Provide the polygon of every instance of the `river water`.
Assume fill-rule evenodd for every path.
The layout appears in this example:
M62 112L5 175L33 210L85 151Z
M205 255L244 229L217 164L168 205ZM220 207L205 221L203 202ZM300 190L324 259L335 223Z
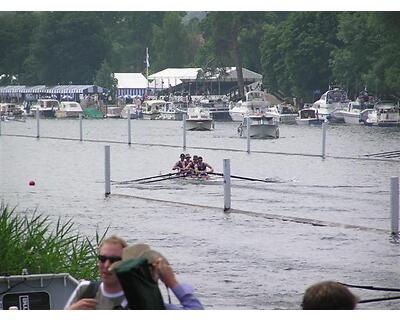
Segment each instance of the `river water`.
M236 134L237 122L217 122L213 131L187 132L185 152L201 155L218 172L222 172L223 159L230 159L231 175L260 179L271 178L275 183L232 179L232 212L224 214L223 183L218 177L203 183L174 179L145 184L113 184L110 197L104 198L104 145L111 145L111 180L118 182L170 172L183 148L182 122L132 120L132 145L128 146L128 120L117 119L83 120L83 141L79 141L79 120L40 120L40 139L36 138L36 120L29 119L25 122L1 122L0 151L0 196L3 201L21 210L34 208L52 218L72 219L78 231L92 237L96 230L103 231L110 225L109 235L116 234L126 238L129 243L146 242L166 255L176 272L178 280L192 284L206 309L299 309L304 289L318 281L333 280L351 284L387 287L400 287L399 266L399 243L390 237L390 177L400 175L398 158L391 161L367 158L367 154L400 150L400 129L328 124L326 158L321 158L322 127L302 127L294 125L281 125L279 140L251 140L251 152L247 153L247 141ZM360 309L399 309L398 300L358 305ZM391 293L352 289L362 299L387 296ZM36 186L28 186L31 180L35 180Z

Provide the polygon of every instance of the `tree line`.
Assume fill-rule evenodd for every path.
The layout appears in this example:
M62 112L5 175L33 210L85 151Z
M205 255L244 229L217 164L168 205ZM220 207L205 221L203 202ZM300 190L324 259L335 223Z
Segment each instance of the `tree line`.
M63 84L96 84L108 88L112 88L113 80L110 74L114 72L146 72L145 53L149 47L150 74L166 68L199 67L208 70L234 66L238 67L239 77L238 88L243 91L243 81L240 77L241 66L263 75L264 87L273 92L278 92L285 96L295 96L310 100L317 89L322 92L332 84L341 85L353 96L366 87L368 91L378 96L400 96L400 22L399 12L216 12L191 13L181 12L114 12L2 12L0 16L0 85L15 84L27 85L44 84L48 85Z

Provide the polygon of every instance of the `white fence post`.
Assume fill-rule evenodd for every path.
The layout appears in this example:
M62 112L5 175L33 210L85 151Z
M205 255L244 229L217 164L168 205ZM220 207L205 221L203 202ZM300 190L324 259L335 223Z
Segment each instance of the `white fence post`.
M128 145L131 145L131 111L129 107L127 112L128 124Z
M223 159L223 168L224 188L224 210L225 212L230 210L231 208L231 185L230 166L230 159Z
M36 111L36 115L37 129L37 133L36 137L39 138L40 138L40 115L39 106L37 106Z
M80 141L83 141L83 124L82 117L82 113L79 114L80 131Z
M247 116L247 125L246 123L247 129L247 153L250 153L250 119L248 115Z
M108 196L111 192L111 188L110 169L110 147L111 146L107 145L105 147L105 196Z
M325 159L326 147L326 140L327 126L327 122L324 121L322 124L322 158Z
M391 233L395 235L397 235L399 231L399 177L391 177L390 180L391 190L390 194L391 220Z
M183 150L186 150L186 118L187 114L185 112L183 115Z

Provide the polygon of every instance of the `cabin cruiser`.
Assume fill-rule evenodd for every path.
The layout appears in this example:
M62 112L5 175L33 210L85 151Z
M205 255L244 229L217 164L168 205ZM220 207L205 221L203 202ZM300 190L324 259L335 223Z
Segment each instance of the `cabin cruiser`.
M30 107L31 114L35 117L38 110L39 112L40 117L47 118L54 118L55 116L55 112L60 109L60 103L58 100L54 99L38 99L37 103L36 103Z
M1 120L5 121L8 120L16 120L17 118L21 119L23 116L23 111L22 107L14 103L1 103L0 106L0 112Z
M160 112L160 119L165 120L176 120L181 121L183 120L183 116L185 112L179 109L174 103L170 102L165 102L163 106L161 107Z
M259 139L268 138L279 138L279 128L277 118L273 116L267 116L263 114L254 115L245 116L242 122L239 126L237 130L240 137L247 137L248 134L252 138L261 138Z
M398 103L397 105L390 101L381 101L376 104L373 111L368 114L368 118L365 122L365 125L387 127L396 126L400 126L400 109Z
M148 120L154 120L159 118L160 116L160 112L163 106L165 105L166 101L162 100L145 100L142 105L142 109L143 119Z
M63 101L60 103L60 107L55 113L56 118L78 118L80 114L84 114L81 106L78 102L72 101Z
M349 101L347 95L346 91L338 88L334 88L329 90L322 95L321 98L313 103L312 108L316 110L318 117L323 119L323 120L327 119L331 122L343 122L344 120L342 115L340 111L344 109L347 105Z
M212 129L213 121L213 120L208 109L197 106L193 107L189 107L187 110L186 129L186 130L191 131L208 131Z
M108 118L119 118L121 117L121 113L122 109L121 107L113 106L111 107L107 107L106 109L106 113L105 117Z
M317 111L313 108L304 108L298 112L298 116L296 119L296 123L299 125L318 125L322 124L325 120L322 118L318 116Z
M142 113L141 107L136 105L137 104L126 104L122 110L120 115L121 117L122 118L127 119L128 117L128 111L130 111L130 118L133 119L138 119L142 118L143 114Z
M267 99L265 94L263 91L259 91L255 90L256 91L250 91L246 93L243 100L231 105L229 113L233 121L238 121L242 122L244 117L248 115L253 114L258 111L262 113L271 105Z
M206 97L202 97L198 103L201 107L209 109L211 117L216 121L230 121L231 117L229 112L230 110L228 101L224 98L220 96L210 96Z
M360 124L364 122L368 119L368 114L372 112L374 110L373 109L366 105L362 104L358 101L351 101L353 102L349 102L348 106L346 109L342 110L342 114L344 118L344 122L347 124Z

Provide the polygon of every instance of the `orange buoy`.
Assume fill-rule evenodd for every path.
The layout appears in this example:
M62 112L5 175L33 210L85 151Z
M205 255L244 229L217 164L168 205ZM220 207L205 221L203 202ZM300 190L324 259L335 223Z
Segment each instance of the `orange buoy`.
M31 180L30 182L29 180L29 186L35 186L35 181Z

